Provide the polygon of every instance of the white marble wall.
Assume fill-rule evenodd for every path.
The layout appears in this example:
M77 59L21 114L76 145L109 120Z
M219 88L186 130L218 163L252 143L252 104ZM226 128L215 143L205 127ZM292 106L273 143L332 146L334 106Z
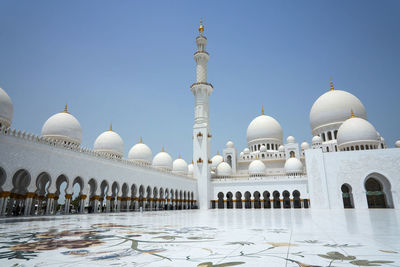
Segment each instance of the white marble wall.
M364 183L368 177L373 176L387 181L390 185L390 189L386 186L385 194L387 195L388 205L400 210L400 149L395 148L385 149L341 152L323 153L321 149L316 149L306 150L306 161L308 180L310 192L310 200L313 208L343 209L343 205L341 187L345 183L351 186L355 209L364 209L368 208L365 188Z

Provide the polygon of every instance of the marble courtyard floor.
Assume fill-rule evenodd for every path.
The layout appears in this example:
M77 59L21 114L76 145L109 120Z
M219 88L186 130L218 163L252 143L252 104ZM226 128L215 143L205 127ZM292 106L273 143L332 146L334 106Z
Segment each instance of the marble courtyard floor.
M122 213L16 218L0 218L0 266L220 266L293 266L297 267L316 266L400 266L400 210L316 210L272 209L270 210L208 210L162 211L138 213Z

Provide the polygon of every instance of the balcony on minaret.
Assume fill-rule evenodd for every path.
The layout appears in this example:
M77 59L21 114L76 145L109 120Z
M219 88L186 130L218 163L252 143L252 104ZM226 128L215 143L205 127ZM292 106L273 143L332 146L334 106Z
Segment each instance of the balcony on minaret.
M198 164L202 164L203 163L203 159L202 161L201 156L197 161Z

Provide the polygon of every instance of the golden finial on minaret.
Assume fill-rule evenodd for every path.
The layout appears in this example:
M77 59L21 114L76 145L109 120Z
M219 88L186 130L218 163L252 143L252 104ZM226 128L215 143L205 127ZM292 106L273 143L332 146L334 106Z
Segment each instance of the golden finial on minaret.
M266 115L264 113L263 104L262 107L261 115Z
M165 152L164 147L163 145L162 150L162 152Z
M67 104L65 104L64 113L68 113L67 108Z
M353 111L353 109L351 109L351 114L350 118L355 118L356 117Z
M330 89L331 91L334 90L333 81L331 76L330 78Z
M181 156L179 152L178 160L179 159L181 159Z
M202 35L203 31L204 33L204 28L202 22L202 17L200 20L200 25L198 29L200 34Z
M112 123L111 122L109 129L109 131L113 131L112 127Z
M143 143L142 136L140 138L140 143L142 144Z

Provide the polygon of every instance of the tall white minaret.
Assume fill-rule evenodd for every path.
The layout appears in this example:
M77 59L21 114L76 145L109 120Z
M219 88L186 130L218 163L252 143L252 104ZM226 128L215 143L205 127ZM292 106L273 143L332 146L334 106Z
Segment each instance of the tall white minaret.
M196 39L196 42L198 49L194 54L194 58L196 62L196 82L192 84L190 88L194 95L195 99L194 115L193 138L193 153L194 169L193 167L194 176L197 180L199 205L200 209L209 209L211 205L210 200L211 200L210 163L210 155L211 137L209 125L209 97L213 89L212 85L207 82L207 63L209 59L209 55L205 50L207 40L204 35L203 37L204 29L201 19L199 29L199 35Z

